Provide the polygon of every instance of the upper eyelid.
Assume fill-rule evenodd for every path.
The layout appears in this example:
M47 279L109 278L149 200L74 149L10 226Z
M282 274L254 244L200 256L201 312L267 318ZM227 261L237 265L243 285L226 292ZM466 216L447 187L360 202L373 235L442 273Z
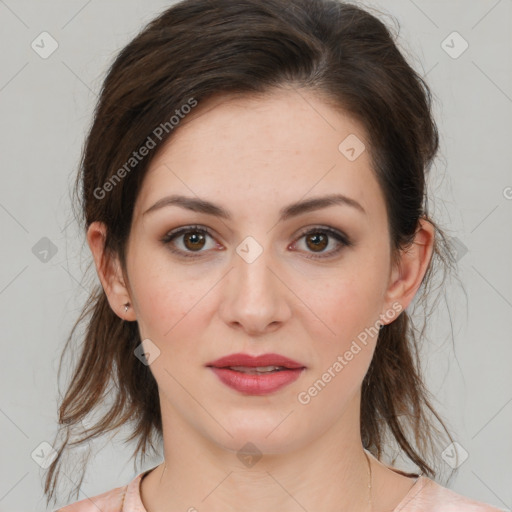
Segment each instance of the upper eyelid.
M171 236L180 236L188 231L194 231L194 230L206 232L210 236L216 238L215 230L200 224L192 224L178 227L166 232L162 238L167 238ZM334 227L320 224L316 224L302 228L294 237L301 237L313 231L322 231L331 232L331 234L338 234L350 242L350 238L344 231Z

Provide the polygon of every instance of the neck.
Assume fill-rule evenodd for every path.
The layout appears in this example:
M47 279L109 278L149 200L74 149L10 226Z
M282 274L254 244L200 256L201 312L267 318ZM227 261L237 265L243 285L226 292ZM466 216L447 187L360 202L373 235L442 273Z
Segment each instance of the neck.
M262 447L261 453L245 459L235 448L227 449L203 435L191 425L182 421L180 414L161 403L164 434L164 462L144 478L141 487L142 500L148 512L158 512L196 509L205 512L266 512L276 508L283 512L294 512L306 510L321 510L326 512L353 511L370 512L368 461L361 443L359 423L351 421L359 416L359 399L355 396L346 413L323 435L311 440L302 440L283 448L281 443L279 450L270 450L267 437L263 435L252 444ZM244 442L233 443L243 447Z

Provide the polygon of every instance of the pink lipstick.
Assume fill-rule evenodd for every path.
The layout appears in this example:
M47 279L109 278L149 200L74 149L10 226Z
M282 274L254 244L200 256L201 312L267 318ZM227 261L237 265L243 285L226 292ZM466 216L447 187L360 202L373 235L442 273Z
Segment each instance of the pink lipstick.
M296 361L277 354L264 354L256 357L241 353L236 353L221 358L207 364L224 384L242 393L253 395L263 395L276 391L298 379L306 367Z

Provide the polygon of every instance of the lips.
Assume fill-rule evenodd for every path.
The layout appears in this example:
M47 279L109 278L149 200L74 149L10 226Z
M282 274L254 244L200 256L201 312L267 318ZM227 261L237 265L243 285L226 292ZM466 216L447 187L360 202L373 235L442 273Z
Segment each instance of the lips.
M244 368L251 369L269 367L277 367L281 370L288 369L298 369L305 368L305 365L284 356L270 353L257 356L252 356L248 354L240 353L236 353L218 359L207 364L208 367L223 368L236 368L241 370Z
M305 366L296 361L278 354L265 354L258 356L252 356L248 354L238 353L220 358L205 365L210 368L223 384L245 395L265 395L275 392L297 380L305 370Z

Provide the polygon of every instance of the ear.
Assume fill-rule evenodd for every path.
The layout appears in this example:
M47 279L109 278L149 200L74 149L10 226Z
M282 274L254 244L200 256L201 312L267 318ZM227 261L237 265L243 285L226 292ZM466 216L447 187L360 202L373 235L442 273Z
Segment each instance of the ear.
M127 321L135 321L136 317L131 297L123 276L121 266L117 257L109 257L104 251L104 245L106 237L107 229L104 223L98 222L93 222L89 227L87 233L87 241L93 256L98 276L105 292L111 308L119 317ZM131 303L127 311L125 311L125 303Z
M412 301L423 280L432 256L435 237L435 227L423 217L419 221L419 226L416 233L415 238L410 248L400 253L399 263L395 265L390 274L389 284L385 295L387 308L390 309L393 303L397 302L401 305L402 311L406 309Z

